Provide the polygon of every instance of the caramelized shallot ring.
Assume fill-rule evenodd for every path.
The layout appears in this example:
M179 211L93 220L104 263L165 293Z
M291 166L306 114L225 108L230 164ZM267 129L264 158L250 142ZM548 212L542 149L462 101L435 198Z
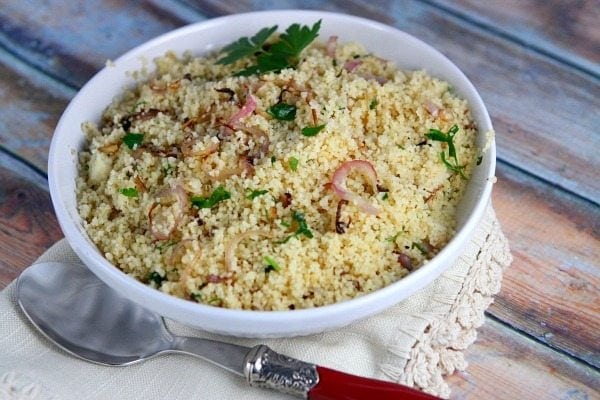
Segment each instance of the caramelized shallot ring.
M153 219L153 215L154 209L161 203L158 201L153 203L148 213L150 232L157 240L165 240L169 238L174 230L177 228L184 216L186 211L189 207L189 200L187 194L181 184L176 183L173 187L161 190L157 195L158 199L171 195L175 195L180 208L179 212L175 216L175 222L171 228L167 233L158 231L154 226Z
M236 113L229 119L228 124L234 126L242 119L252 114L255 110L257 106L256 100L252 94L248 92L245 103L237 113Z
M373 193L377 193L377 175L373 166L370 162L363 160L354 160L344 162L341 166L337 168L332 177L332 188L338 197L351 202L358 206L363 212L373 215L376 215L381 211L372 205L365 199L357 194L350 192L345 185L345 181L348 175L351 170L356 170L364 176L372 187Z
M330 36L326 44L326 52L329 57L334 58L335 58L337 45L338 36Z

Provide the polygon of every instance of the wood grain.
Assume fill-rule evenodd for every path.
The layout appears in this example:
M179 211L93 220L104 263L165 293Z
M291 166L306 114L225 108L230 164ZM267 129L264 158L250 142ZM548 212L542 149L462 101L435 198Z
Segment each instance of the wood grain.
M67 104L74 91L46 78L41 74L4 51L0 50L0 145L24 158L41 170L46 170L48 153L52 133L60 116Z
M45 184L45 180L27 166L0 152L0 288L4 287L19 275L22 270L27 267L48 248L63 236L58 225Z
M600 75L600 6L597 0L560 1L556 2L532 0L489 0L484 2L475 0L433 0L432 2L441 6L446 10L483 25L502 35L512 38L517 42L529 47L533 47L560 60L597 76Z
M465 353L469 366L467 371L456 373L446 379L452 389L451 399L474 400L538 399L553 400L585 400L600 399L600 373L523 336L488 318L484 326L478 329L478 339Z
M74 87L79 87L104 65L107 59L113 59L134 47L156 36L187 23L180 16L152 3L131 2L119 0L115 1L103 1L99 0L74 2L54 1L44 2L28 2L12 1L4 2L0 10L0 44L29 63Z
M510 243L514 258L513 265L506 271L501 292L488 312L496 317L552 346L582 359L595 366L600 368L600 331L592 327L600 327L600 215L597 207L532 180L515 170L501 165L497 173L498 179L493 195L495 209Z
M596 368L600 367L600 211L599 157L600 81L597 76L600 38L597 1L579 0L575 3L497 0L482 3L471 0L421 0L408 2L355 0L337 0L329 2L290 0L279 6L339 11L382 21L424 39L450 57L471 78L487 104L496 127L499 156L498 182L494 192L495 207L516 259L505 274L502 291L488 312L491 318L479 331L479 340L466 351L471 364L468 371L448 378L456 399L600 399L600 377ZM6 148L45 171L50 134L65 105L79 87L108 60L157 35L187 23L225 14L271 8L272 1L250 0L235 3L212 0L173 0L61 2L53 0L45 2L4 1L0 11L0 289L6 285L62 235L53 214L44 177L2 150Z

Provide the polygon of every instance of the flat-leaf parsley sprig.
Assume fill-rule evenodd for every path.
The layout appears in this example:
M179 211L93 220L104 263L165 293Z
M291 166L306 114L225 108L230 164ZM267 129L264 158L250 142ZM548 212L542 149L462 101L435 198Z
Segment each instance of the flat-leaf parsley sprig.
M311 27L297 24L293 24L288 27L285 32L281 34L277 40L269 46L265 44L268 39L276 30L277 26L270 27L261 29L259 32L250 38L243 37L223 48L226 55L221 58L216 62L219 64L230 64L242 58L252 56L256 58L256 64L239 71L236 75L241 76L247 76L255 74L261 74L269 72L277 72L286 68L295 67L299 61L301 52L317 37L321 23L321 19Z
M448 147L448 157L454 159L454 164L450 162L448 158L446 158L444 150L440 153L440 157L442 161L446 166L450 170L455 173L458 173L463 179L467 179L463 172L465 165L459 165L459 164L453 139L455 135L459 129L456 124L451 127L447 133L442 132L436 129L430 129L428 133L424 134L427 138L432 140L447 143Z

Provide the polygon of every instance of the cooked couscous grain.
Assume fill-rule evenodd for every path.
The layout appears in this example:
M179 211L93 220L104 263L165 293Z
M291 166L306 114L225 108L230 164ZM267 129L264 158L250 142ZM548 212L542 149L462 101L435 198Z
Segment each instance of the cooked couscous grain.
M228 65L217 64L218 54L202 58L169 54L156 60L157 72L127 92L107 108L99 124L83 124L90 145L80 153L79 211L90 237L110 262L130 275L166 293L202 303L236 309L283 310L313 307L342 301L379 289L400 279L435 255L454 234L456 207L477 160L476 128L466 102L454 95L448 84L421 71L399 71L392 63L370 54L358 44L333 45L314 41L304 52L296 68L247 76L232 76L250 63L244 59Z

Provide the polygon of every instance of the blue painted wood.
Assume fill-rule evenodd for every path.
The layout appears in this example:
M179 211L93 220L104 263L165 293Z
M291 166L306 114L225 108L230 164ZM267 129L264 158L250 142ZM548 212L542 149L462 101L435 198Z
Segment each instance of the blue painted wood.
M116 1L110 2L98 0L76 2L57 0L44 2L14 1L3 1L0 10L0 45L40 69L74 87L79 87L104 65L107 59L113 59L135 46L163 33L190 22L184 18L184 10L182 6L166 9L163 2L138 2ZM195 15L195 20L202 19Z
M501 156L495 198L498 211L513 242L517 258L496 305L489 311L503 321L553 347L595 364L597 349L586 326L597 326L597 314L576 312L598 301L593 282L599 275L593 245L577 248L577 243L561 244L561 237L577 235L597 245L600 231L596 207L552 186L565 187L581 196L594 199L598 161L593 151L598 147L597 94L598 82L540 51L534 51L477 23L445 11L439 7L417 2L317 1L256 1L224 2L213 0L181 2L174 0L137 2L122 0L103 2L96 0L77 5L52 0L48 3L28 4L14 0L5 0L0 9L0 256L0 286L7 284L18 272L60 236L47 195L43 175L3 150L2 145L45 170L45 158L53 125L78 86L108 58L113 58L137 44L179 25L226 13L271 8L315 8L352 13L391 24L425 39L453 58L476 83L488 103L497 128ZM523 293L535 288L535 293L545 293L539 281L522 285L523 278L531 268L540 270L543 277L549 276L568 283L568 290L577 290L577 299L561 297L561 288L552 288L536 303ZM523 224L519 212L564 223L555 241L537 242L550 236ZM479 373L474 396L488 385ZM530 203L524 204L523 194L531 194ZM476 374L481 360L473 359ZM493 342L486 345L495 352L498 348ZM517 202L522 209L518 212L511 209ZM521 305L518 299L530 302Z
M511 39L524 46L535 49L575 68L600 77L600 4L597 0L569 1L507 0L419 0L436 5L446 12L452 13L481 26L497 34Z
M59 118L71 97L75 94L74 90L43 75L20 60L0 49L0 146L7 149L32 163L38 170L45 171L47 163L47 153L53 131Z

